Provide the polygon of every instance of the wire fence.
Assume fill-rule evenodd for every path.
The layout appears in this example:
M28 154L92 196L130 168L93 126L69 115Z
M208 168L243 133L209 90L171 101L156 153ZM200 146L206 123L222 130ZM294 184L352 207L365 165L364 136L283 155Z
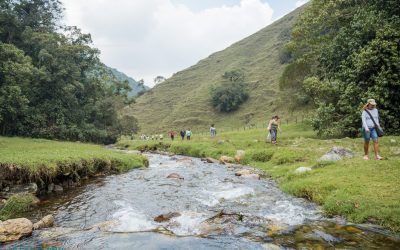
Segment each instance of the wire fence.
M225 132L245 131L250 130L266 128L268 127L268 122L270 121L267 121L264 123L251 124L238 127L225 127L227 126L221 127L217 127L217 129L218 133ZM281 118L280 121L281 125L285 125L302 123L308 119L308 117L303 115L304 116L294 116L286 118ZM193 134L202 136L209 135L211 131L208 130L204 131L194 131Z

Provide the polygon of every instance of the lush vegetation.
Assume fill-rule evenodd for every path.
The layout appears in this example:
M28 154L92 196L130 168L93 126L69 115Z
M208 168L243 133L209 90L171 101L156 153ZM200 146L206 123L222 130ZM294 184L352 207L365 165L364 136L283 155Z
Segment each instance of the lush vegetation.
M0 137L0 180L7 180L13 182L28 182L32 181L41 184L48 183L58 176L68 173L75 173L79 176L86 176L102 172L123 172L136 167L141 167L147 165L147 159L141 156L123 153L110 150L98 145L70 142L65 142L53 141L42 139L34 139L16 138Z
M290 63L285 70L281 80L281 88L287 91L287 102L291 102L293 107L308 105L315 107L317 111L312 121L314 127L320 135L333 136L342 136L351 135L360 128L360 107L370 98L375 98L378 103L382 120L386 131L392 133L400 133L400 56L399 52L400 48L400 6L397 0L373 0L369 1L359 0L344 1L328 0L313 0L301 15L293 30L291 40L284 50L290 53Z
M128 83L119 81L112 76L99 61L99 51L91 46L91 35L82 33L77 27L67 27L60 25L60 18L62 14L62 6L58 0L27 0L22 1L0 0L0 135L12 135L85 141L89 141L101 143L113 143L121 133L127 130L131 133L135 128L124 128L120 122L126 118L132 121L132 117L119 115L117 110L129 103L127 94L130 90Z
M190 128L194 130L203 129L214 123L217 127L234 128L264 123L267 115L279 112L281 116L287 105L278 105L276 99L279 95L279 79L285 66L281 60L280 50L290 37L290 31L301 9L298 9L267 27L221 51L213 54L191 67L177 73L136 99L136 103L132 105L129 113L138 118L141 132L148 133L165 133L173 129L178 131L184 128ZM210 88L220 86L225 80L220 78L227 72L240 71L245 75L245 82L249 97L246 102L240 105L237 110L227 113L221 112L214 108L210 99ZM287 115L288 119L294 120L294 116Z
M233 71L225 72L223 76L225 81L220 85L216 87L214 86L210 89L211 99L212 104L215 109L220 112L231 112L237 110L241 104L245 102L248 98L248 91L244 82L244 75L241 71L234 70Z
M179 154L200 157L210 156L218 159L222 155L235 156L237 150L245 150L246 154L241 163L251 165L261 169L277 181L282 189L291 194L309 199L321 204L326 214L330 216L342 215L354 222L369 222L382 225L395 231L400 231L400 183L398 179L400 175L400 137L384 137L380 140L381 148L381 153L386 159L382 161L366 161L362 159L362 139L336 139L324 140L318 139L316 134L309 125L294 124L282 127L282 132L278 136L278 145L274 146L269 142L265 143L267 134L265 129L258 129L242 131L219 133L215 139L194 134L191 141L166 141L162 143L154 141L140 141L122 140L117 144L122 148L131 148L143 150L166 150ZM335 146L341 146L351 149L356 153L356 157L334 162L319 162L318 159ZM298 175L293 171L299 167L309 167L313 170Z
M34 204L38 199L33 195L28 193L20 193L12 196L7 200L0 210L0 220L6 220L12 218L25 212L27 212L31 210Z

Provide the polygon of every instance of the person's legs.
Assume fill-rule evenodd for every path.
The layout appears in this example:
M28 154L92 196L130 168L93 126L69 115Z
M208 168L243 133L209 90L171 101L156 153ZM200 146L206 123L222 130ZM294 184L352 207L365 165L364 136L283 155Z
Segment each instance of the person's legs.
M379 148L378 139L378 135L376 129L372 129L371 132L371 137L373 141L373 143L375 158L377 160L381 160L382 158L379 154Z
M363 127L362 131L362 135L364 139L364 155L363 159L366 160L370 159L369 158L369 144L371 136L371 131L367 133Z
M276 130L275 129L271 129L270 131L271 137L271 141L274 145L276 142Z

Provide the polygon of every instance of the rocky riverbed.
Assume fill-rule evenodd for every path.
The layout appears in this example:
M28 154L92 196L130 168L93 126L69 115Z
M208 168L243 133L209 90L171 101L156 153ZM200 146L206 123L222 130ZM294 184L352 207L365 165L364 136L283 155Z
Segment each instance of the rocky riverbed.
M87 185L58 194L52 194L43 199L38 210L30 215L30 219L41 218L43 214L54 214L56 227L34 230L32 236L5 246L7 247L38 246L51 246L69 248L77 248L158 249L162 248L185 249L189 246L194 249L279 249L309 247L334 247L350 249L365 248L377 248L396 249L400 244L399 238L375 226L367 225L353 225L340 218L325 218L317 206L303 199L293 197L282 192L272 180L262 178L262 173L252 168L231 164L222 164L211 159L198 159L186 157L149 154L150 165L147 169L133 170L124 174L104 177L91 182Z

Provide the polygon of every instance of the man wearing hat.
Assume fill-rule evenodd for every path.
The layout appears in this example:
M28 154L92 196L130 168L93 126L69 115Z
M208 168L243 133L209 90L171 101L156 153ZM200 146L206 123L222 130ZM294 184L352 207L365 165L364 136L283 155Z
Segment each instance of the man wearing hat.
M375 157L376 160L380 160L383 158L379 155L378 134L377 129L380 129L379 116L378 110L376 108L377 104L374 99L368 99L367 104L364 105L362 114L361 119L362 117L362 133L364 140L364 155L363 160L369 160L369 144L371 138L373 141Z

